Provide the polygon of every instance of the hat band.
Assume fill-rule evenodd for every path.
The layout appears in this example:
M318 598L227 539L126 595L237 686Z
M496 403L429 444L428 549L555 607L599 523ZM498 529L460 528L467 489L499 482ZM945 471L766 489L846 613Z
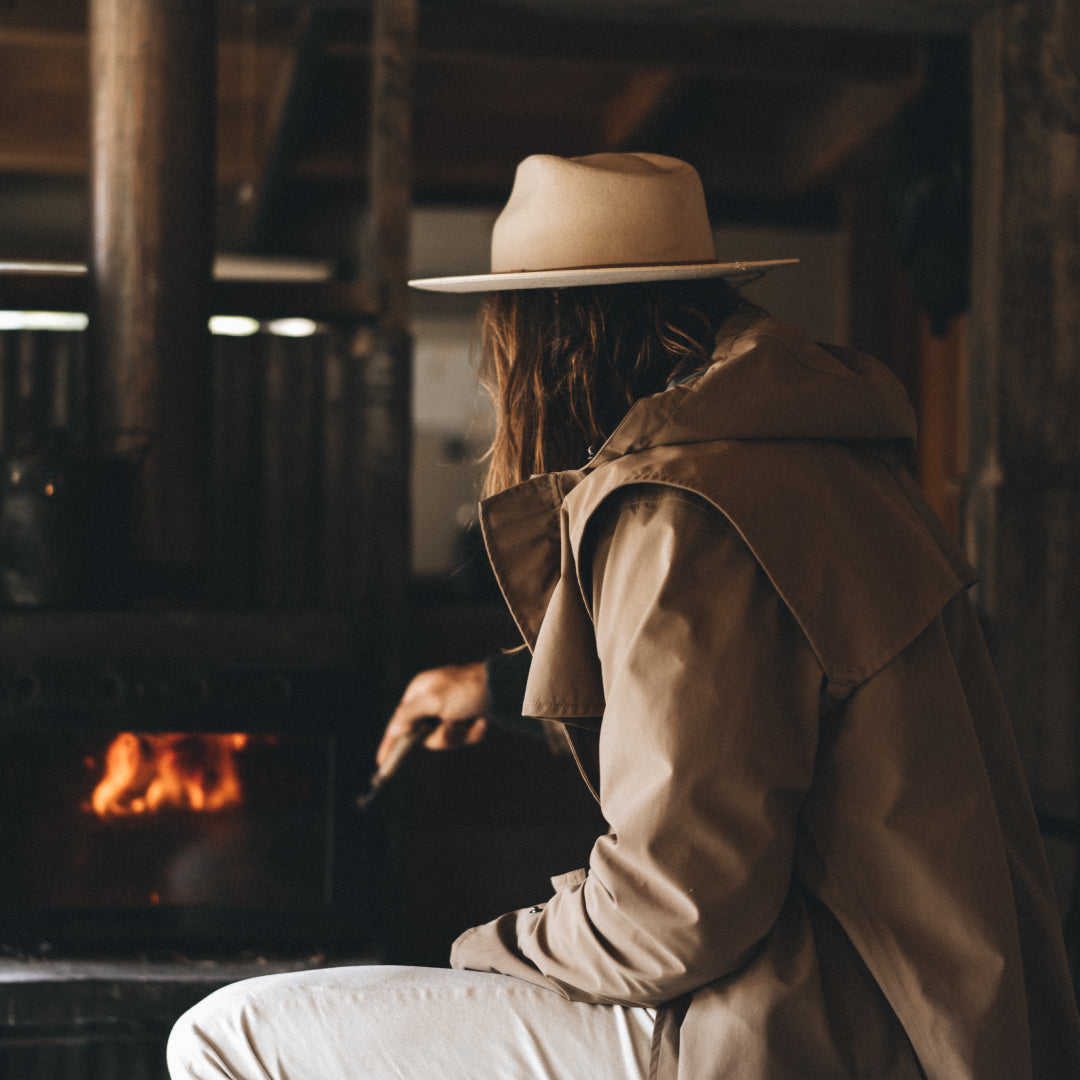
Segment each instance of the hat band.
M652 267L658 268L690 266L708 266L716 264L718 260L714 258L702 260L680 260L669 262L657 262L653 261L625 263L588 264L546 267L529 269L523 268L512 270L503 270L492 272L496 276L501 274L548 273L554 273L566 271L578 271L633 269ZM734 267L738 267L742 264L729 264Z

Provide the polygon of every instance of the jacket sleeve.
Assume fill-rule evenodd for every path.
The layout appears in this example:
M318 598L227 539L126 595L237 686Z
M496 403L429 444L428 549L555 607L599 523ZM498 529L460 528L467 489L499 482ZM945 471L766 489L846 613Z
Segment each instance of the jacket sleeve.
M486 719L498 727L537 739L544 738L544 726L541 720L523 715L523 702L531 661L531 653L523 646L516 650L495 653L487 658L484 664L487 702Z
M595 842L587 870L552 879L557 892L546 904L508 914L465 933L452 948L452 966L505 972L554 989L572 1000L656 1006L739 968L771 929L789 889L799 806L812 777L822 676L820 668L796 623L743 541L715 507L672 489L648 487L609 503L598 523L588 591L607 701L599 737L600 803L611 830Z

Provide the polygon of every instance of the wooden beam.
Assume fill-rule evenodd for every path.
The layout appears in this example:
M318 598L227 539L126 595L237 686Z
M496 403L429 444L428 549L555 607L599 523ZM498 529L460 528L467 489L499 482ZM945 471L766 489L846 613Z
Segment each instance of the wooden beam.
M379 288L380 312L374 333L361 333L354 338L354 355L360 366L362 424L361 471L363 487L362 520L354 519L366 564L358 580L363 592L358 598L379 630L383 664L380 692L383 706L391 707L406 676L403 667L409 620L411 504L410 496L412 364L408 287L410 222L412 210L413 100L417 0L375 0L369 135L368 223L363 251L368 272Z
M822 95L810 112L791 124L780 140L778 160L784 162L786 176L782 177L787 190L795 193L806 190L831 173L857 149L890 122L924 85L924 71L919 67L908 78L891 83L859 82L837 82Z
M636 135L652 123L670 100L678 81L676 74L669 68L649 68L634 72L627 79L624 89L608 106L602 148L609 151L632 150Z
M1047 813L1076 821L1080 810L1080 447L1080 368L1075 357L1080 335L1080 223L1076 194L1080 187L1080 86L1074 76L1080 64L1075 8L1049 0L1008 0L977 29L974 52L974 229L967 488L965 526L968 547L981 576L977 596L1037 807ZM1073 934L1080 934L1080 891L1076 891L1075 848L1065 854L1071 885L1048 846L1061 896L1074 895Z
M367 233L364 245L364 265L369 268L368 275L378 282L383 295L381 323L384 328L403 333L407 326L409 221L411 216L413 93L417 0L375 0L372 75L369 130L368 191L369 200Z
M219 181L226 187L257 183L263 159L273 140L282 107L287 97L291 83L296 41L296 37L283 41L219 39L218 48L218 86L217 90L218 156L217 168Z
M40 26L11 26L0 22L0 48L39 52L53 52L57 50L73 50L85 54L87 45L85 28L74 28L62 29Z
M288 175L295 162L309 116L311 87L316 68L323 54L330 23L326 14L304 9L299 16L295 39L267 96L265 130L268 136L258 175L244 186L242 198L233 224L235 244L239 250L257 252L266 249L275 208Z
M474 63L490 58L601 62L626 66L669 66L688 73L725 71L756 79L801 79L827 68L839 77L890 79L909 70L913 36L863 30L848 32L812 27L791 28L769 24L732 24L704 18L686 24L673 17L654 20L610 19L578 15L569 17L481 5L465 8L422 6L418 22L417 59L419 66L436 61ZM364 59L370 55L370 39L360 30L344 25L328 47L328 55Z
M17 270L13 271L0 271L0 309L20 311L45 311L86 313L89 306L89 293L88 282L84 273L51 273Z
M74 30L50 31L0 27L0 148L0 171L34 172L57 176L85 175L87 148L87 118L85 108L87 90L86 35Z
M239 314L261 319L271 319L296 316L342 325L350 325L372 321L378 315L378 291L374 283L364 278L346 281L321 283L287 283L220 281L214 284L212 296L214 314Z
M210 311L214 314L242 315L265 320L296 316L343 325L373 321L378 312L378 288L367 278L336 282L284 282L225 280L214 282L211 291ZM85 273L46 273L30 271L6 271L0 268L0 309L22 311L87 312L91 304L90 285Z
M6 0L0 7L0 33L8 34L31 33L43 30L56 33L77 32L85 33L87 21L87 0Z
M970 30L978 18L994 6L995 0L813 0L717 0L706 5L700 0L591 0L587 6L579 0L490 0L486 5L493 17L526 11L551 16L578 17L586 6L594 19L652 24L657 21L701 25L746 24L809 28L886 30L917 34L959 34Z
M103 444L121 432L139 432L151 440L140 479L137 551L146 561L157 564L198 565L208 558L208 324L213 235L215 0L90 0L91 111L91 335L93 366L92 426Z

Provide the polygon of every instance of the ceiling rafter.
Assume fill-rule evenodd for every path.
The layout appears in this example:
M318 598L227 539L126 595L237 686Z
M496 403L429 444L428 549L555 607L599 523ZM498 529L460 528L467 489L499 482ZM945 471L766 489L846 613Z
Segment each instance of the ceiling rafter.
M608 105L602 144L603 149L609 151L629 150L634 145L637 135L655 121L670 100L681 81L676 72L669 68L648 68L636 71L629 76L623 88Z
M835 85L815 106L808 123L794 127L787 132L785 151L790 164L789 185L794 192L806 190L835 170L876 132L884 128L914 96L924 83L920 72L907 81L895 84L867 84L843 83Z
M257 251L263 248L274 206L295 164L302 138L302 129L315 66L323 54L327 32L326 15L306 8L297 21L293 38L285 49L275 77L264 95L266 102L263 129L266 146L253 164L256 170L239 184L236 191L236 207L231 224L230 246L242 251Z
M884 32L876 19L847 30L781 21L764 24L739 17L739 2L632 0L563 3L559 0L421 0L417 43L414 190L419 203L498 203L509 189L517 162L528 153L586 154L606 149L649 150L685 157L697 164L711 199L795 199L826 185L859 143L885 126L920 85L924 43L915 32ZM226 0L218 6L217 164L219 237L232 249L258 250L316 235L311 251L352 229L367 193L367 100L370 89L370 3L365 0L318 0L306 5L258 0ZM49 220L48 199L72 201L71 187L85 181L88 158L85 0L5 0L0 6L0 230L20 214L37 183L43 203L33 219ZM929 0L894 0L909 14ZM785 0L762 0L778 13ZM848 0L822 0L835 11ZM974 11L979 0L952 5ZM882 9L892 0L865 0Z

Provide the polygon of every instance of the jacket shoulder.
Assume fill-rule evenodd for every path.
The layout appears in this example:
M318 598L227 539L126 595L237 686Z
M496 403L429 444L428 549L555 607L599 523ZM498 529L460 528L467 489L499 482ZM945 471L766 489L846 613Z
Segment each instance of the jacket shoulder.
M917 636L956 594L975 582L975 573L925 501L905 468L857 444L774 440L738 440L688 446L664 446L621 458L592 472L566 496L569 538L576 556L595 513L618 492L644 483L695 492L722 513L737 530L800 625L831 683L852 686L868 679Z

